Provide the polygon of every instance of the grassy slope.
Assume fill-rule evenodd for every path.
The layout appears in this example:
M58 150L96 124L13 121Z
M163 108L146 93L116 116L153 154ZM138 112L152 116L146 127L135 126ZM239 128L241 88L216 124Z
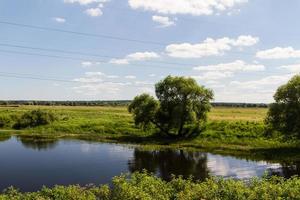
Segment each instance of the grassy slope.
M20 107L0 107L0 118L8 119L9 122L3 127L0 133L11 133L20 135L31 136L75 137L77 138L112 142L145 144L148 147L167 147L184 148L203 149L214 152L238 155L252 157L254 154L256 158L260 156L264 159L275 152L278 157L286 157L287 153L297 157L299 150L297 143L287 142L282 142L279 138L273 139L263 137L263 120L268 109L262 108L213 108L209 115L209 121L207 129L198 137L188 140L172 141L165 139L154 137L151 132L145 132L135 127L130 114L127 111L126 107L69 107L61 106L55 107L39 106L22 106ZM15 131L10 128L15 118L27 111L38 108L49 110L56 113L59 118L59 120L50 125L19 131Z

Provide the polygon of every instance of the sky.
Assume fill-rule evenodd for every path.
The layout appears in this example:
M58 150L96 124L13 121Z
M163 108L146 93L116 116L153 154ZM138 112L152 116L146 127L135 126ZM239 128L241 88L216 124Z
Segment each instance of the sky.
M300 11L300 0L264 0L25 0L0 0L0 99L11 100L128 100L139 94L146 92L154 95L154 84L169 75L193 77L201 85L213 89L216 102L270 103L278 86L284 84L294 75L300 72L300 31L299 27Z

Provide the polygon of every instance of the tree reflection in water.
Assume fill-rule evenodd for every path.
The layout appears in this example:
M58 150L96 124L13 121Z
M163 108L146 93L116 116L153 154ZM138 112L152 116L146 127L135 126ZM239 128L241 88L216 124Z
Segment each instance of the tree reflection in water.
M47 150L52 149L56 146L58 141L57 139L45 138L26 137L18 137L18 139L22 144L24 147L29 148L40 151L43 150Z
M172 174L177 176L180 175L186 178L191 176L195 179L199 180L203 180L209 176L209 171L207 167L207 154L199 152L188 152L180 150L170 150L150 151L146 151L140 150L136 148L134 152L134 158L129 161L129 171L132 172L137 171L141 171L145 169L150 172L155 173L161 176L165 180L169 180L172 178Z
M5 135L0 135L0 142L3 142L10 139L12 137L9 135L7 135L3 134Z
M286 163L281 163L281 168L277 169L270 169L270 175L273 175L282 176L286 178L291 178L291 177L296 175L299 176L300 174L300 161L294 161L296 162Z

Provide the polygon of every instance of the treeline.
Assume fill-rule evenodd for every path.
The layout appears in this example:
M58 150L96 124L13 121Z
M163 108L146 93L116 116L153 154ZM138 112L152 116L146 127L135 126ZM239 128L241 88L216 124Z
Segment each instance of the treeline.
M101 101L102 100L96 101L46 101L26 100L10 100L6 101L2 100L1 102L0 100L0 106L9 106L28 105L32 105L53 106L126 106L130 104L132 100L121 100ZM218 102L214 102L213 101L212 106L217 107L233 107L254 108L264 108L268 107L268 104L260 103L238 103Z

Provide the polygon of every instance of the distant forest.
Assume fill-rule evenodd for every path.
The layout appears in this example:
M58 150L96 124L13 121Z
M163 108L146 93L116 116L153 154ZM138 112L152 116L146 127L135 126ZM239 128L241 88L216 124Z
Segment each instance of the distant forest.
M0 106L8 106L29 105L34 105L55 106L125 106L129 105L131 101L129 100L120 100L104 101L98 100L100 101L46 101L26 100L12 100L6 101L2 100L1 102L0 100ZM248 108L252 107L257 108L264 108L268 107L268 104L262 103L238 103L218 102L214 102L213 101L212 106L217 107L243 107Z

